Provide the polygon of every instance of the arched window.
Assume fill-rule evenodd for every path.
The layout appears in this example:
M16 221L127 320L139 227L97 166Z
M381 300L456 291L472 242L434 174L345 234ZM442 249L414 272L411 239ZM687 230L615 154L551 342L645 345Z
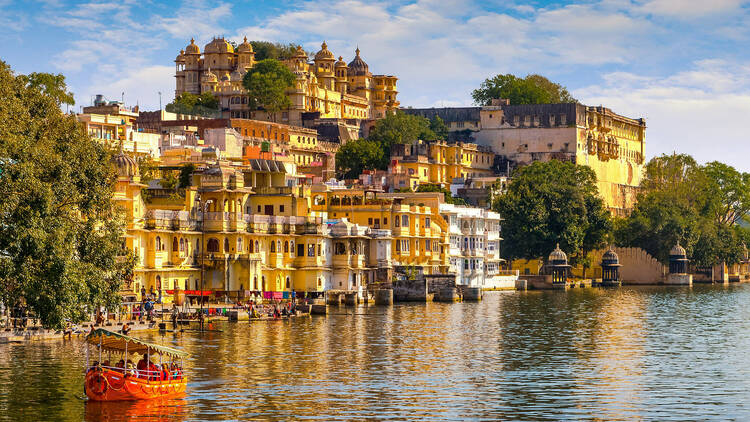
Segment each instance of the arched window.
M255 252L260 252L259 243L256 239L255 244Z
M289 245L288 241L285 241L284 244L284 253L288 253L289 249Z
M279 239L277 242L277 249L280 254L282 250L281 242Z
M156 278L155 283L157 292L159 290L161 290L161 279L160 275L157 275Z
M224 240L224 253L228 253L229 251L229 240L230 239L226 238Z
M270 251L271 253L275 253L276 251L276 243L273 241L271 241L270 244Z
M184 252L185 248L185 242L183 238L181 238L179 244L179 248L180 252Z
M286 279L286 286L285 286L288 290L290 287L290 277L287 276Z
M207 252L211 253L212 252L219 252L219 242L218 240L214 238L210 238L207 243Z
M290 243L290 249L289 251L293 256L295 248L295 244L294 240L291 240Z
M157 251L161 251L162 249L162 244L161 239L158 235L155 240L155 250Z
M178 251L179 246L178 245L178 241L176 237L173 237L172 248L172 252L174 252Z
M253 241L251 239L249 242L249 251L250 253L254 253Z
M256 275L254 278L254 290L258 290L258 280Z
M237 241L237 252L239 253L243 252L243 243L242 238L238 238Z
M264 291L268 290L266 288L266 281L265 276L262 276L262 290Z

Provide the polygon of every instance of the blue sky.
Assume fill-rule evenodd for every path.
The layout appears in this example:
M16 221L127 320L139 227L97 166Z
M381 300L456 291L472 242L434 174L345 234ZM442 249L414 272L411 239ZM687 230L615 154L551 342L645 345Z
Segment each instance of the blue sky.
M191 0L162 2L145 0L95 1L0 1L0 57L20 73L36 71L63 73L76 96L78 106L89 104L91 96L99 93L116 100L125 92L125 102L147 109L158 109L160 90L165 105L174 95L174 58L193 36L201 47L217 34L239 41L243 37L297 43L314 52L325 39L333 52L349 61L357 44L373 72L398 75L401 105L414 107L471 105L470 93L484 78L500 73L539 73L567 86L576 98L589 105L605 105L626 116L647 118L647 156L675 151L693 154L700 162L720 160L750 172L750 162L744 156L750 152L745 122L750 112L750 0L708 0L462 1L441 0L383 1L351 0L271 1L253 0L229 2Z

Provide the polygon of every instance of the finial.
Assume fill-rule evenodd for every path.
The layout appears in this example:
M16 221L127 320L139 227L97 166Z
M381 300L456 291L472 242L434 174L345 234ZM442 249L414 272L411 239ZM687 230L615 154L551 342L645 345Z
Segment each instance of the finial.
M245 36L243 41L246 43L247 43L247 37Z
M342 61L343 59L342 55L341 57L340 55L338 58L339 61Z
M358 44L355 51L357 57L358 55L359 57L360 51L360 50L358 46Z
M322 50L323 49L327 49L327 45L325 41L325 39L321 45Z
M194 44L194 38L191 37L191 44Z

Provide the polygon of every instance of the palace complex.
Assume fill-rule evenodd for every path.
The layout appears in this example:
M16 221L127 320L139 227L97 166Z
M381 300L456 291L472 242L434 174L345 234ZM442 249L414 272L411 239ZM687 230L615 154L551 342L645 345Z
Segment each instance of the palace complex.
M396 77L389 75L372 75L367 64L361 57L359 47L355 51L355 57L347 64L340 55L337 60L324 41L312 61L300 46L291 57L282 61L296 76L295 86L286 92L293 106L272 116L262 111L250 110L248 97L242 85L243 76L255 65L255 53L252 46L246 39L235 48L230 42L223 38L215 38L201 50L194 40L175 58L176 70L176 82L175 97L185 92L196 94L210 92L219 99L222 117L267 120L303 127L303 119L335 119L352 121L357 123L382 118L388 112L398 109Z
M502 170L540 160L545 161L552 159L564 160L591 167L597 175L599 192L613 214L625 214L634 206L642 175L645 153L645 133L646 125L644 119L632 119L619 115L604 107L591 107L575 103L565 104L512 105L505 100L495 100L491 106L450 109L402 109L407 113L429 117L440 116L452 132L452 137L473 139L479 146L489 147L499 156L498 169Z

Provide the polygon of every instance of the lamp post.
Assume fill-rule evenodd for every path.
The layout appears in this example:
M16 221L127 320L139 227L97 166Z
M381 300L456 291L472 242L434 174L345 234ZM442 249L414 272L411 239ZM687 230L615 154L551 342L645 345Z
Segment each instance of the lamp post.
M160 107L159 109L161 112L162 108L162 94L159 90L158 94L159 96L159 103Z
M205 227L204 223L205 219L205 214L207 210L209 204L213 203L213 200L207 200L201 207L201 231L202 235L201 240L202 247L201 256L201 279L199 296L200 298L200 328L203 332L203 323L204 319L203 312L203 301L204 279L204 264L206 251L205 238ZM200 198L197 199L200 201Z

